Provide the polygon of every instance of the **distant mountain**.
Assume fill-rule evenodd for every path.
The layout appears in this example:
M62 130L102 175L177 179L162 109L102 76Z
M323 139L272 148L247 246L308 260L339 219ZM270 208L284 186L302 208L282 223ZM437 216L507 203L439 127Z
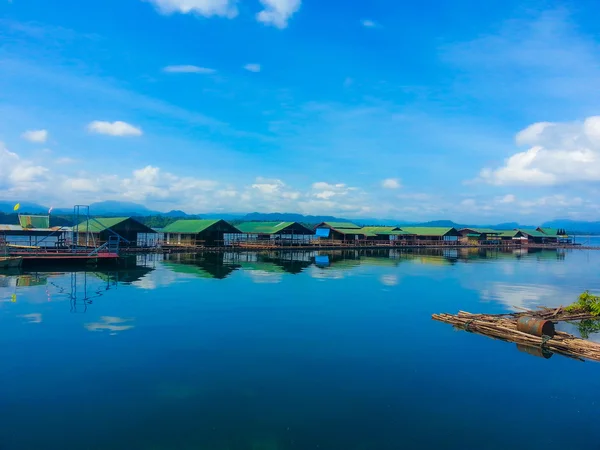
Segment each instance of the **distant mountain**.
M438 220L425 222L403 221L392 219L368 218L354 220L325 215L305 215L293 213L210 213L195 215L179 210L173 210L166 213L152 210L138 203L117 201L105 201L90 204L90 214L94 216L131 216L140 217L159 216L172 219L198 218L209 219L223 219L229 221L274 221L281 222L288 221L315 224L323 222L351 222L364 226L371 225L394 226L419 226L464 228L469 227L492 228L500 230L509 230L517 228L536 228L538 225L524 225L514 222L481 225L471 224L460 224L450 220ZM600 234L600 222L593 222L577 221L566 219L558 219L543 223L543 227L564 229L571 234ZM20 202L19 213L46 214L50 207L31 202ZM17 201L0 201L0 215L6 215L0 222L5 223L13 223L17 217L9 217ZM73 214L73 208L53 208L52 216L69 216Z
M166 217L179 218L184 218L189 217L189 215L183 211L179 210L173 210L166 213L160 214Z
M163 213L151 210L144 206L143 205L131 202L111 201L104 201L90 204L90 213L93 215L122 215L126 216L137 215L159 215Z
M14 207L17 203L21 203L20 204L19 212L24 213L38 214L41 213L48 213L49 207L29 202L5 201L0 201L0 212L6 213L10 213L14 212Z
M305 215L293 213L261 213L255 212L253 213L247 214L239 219L245 221L256 221L289 222L297 222L315 224L323 222L351 222L351 220L339 218L332 216L321 216Z
M560 220L555 220L547 222L541 225L544 227L561 229L565 229L569 234L600 234L600 222L591 222L577 221L566 219L562 219Z

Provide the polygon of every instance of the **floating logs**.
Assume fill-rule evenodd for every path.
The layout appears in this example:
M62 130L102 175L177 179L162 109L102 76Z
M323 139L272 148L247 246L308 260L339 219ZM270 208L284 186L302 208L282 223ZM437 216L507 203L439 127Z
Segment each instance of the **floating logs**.
M461 311L456 315L446 314L433 314L432 319L454 325L456 328L498 339L518 344L524 351L524 347L529 347L527 353L532 353L531 346L544 350L537 354L546 358L549 352L557 353L580 360L588 359L589 360L600 361L600 344L580 338L565 332L555 331L553 336L543 333L539 336L530 333L540 326L540 332L554 329L553 322L568 319L561 318L550 322L551 328L544 322L551 319L543 317L553 315L552 311L544 310L540 315L546 320L541 320L538 316L535 328L532 324L528 332L520 331L518 325L519 319L524 318L531 320L538 315L537 311L530 311L526 313L520 313L496 315L477 314ZM574 320L571 315L566 315L570 320ZM560 316L557 311L555 317Z

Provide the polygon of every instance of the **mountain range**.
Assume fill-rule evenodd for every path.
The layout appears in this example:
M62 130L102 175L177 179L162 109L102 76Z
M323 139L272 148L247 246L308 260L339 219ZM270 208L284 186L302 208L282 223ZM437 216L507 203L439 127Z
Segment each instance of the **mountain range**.
M348 219L331 216L311 215L305 215L293 213L208 213L200 215L188 214L180 210L173 210L166 213L149 209L143 205L131 202L111 201L104 201L90 204L90 214L97 216L159 216L171 218L197 218L214 219L218 218L230 221L289 221L315 224L328 221L345 222L353 222L359 225L408 226L428 226L461 228L470 227L481 227L508 230L518 228L535 228L539 226L553 228L562 228L573 234L600 234L600 222L577 221L565 219L559 219L546 222L540 225L527 225L511 222L496 224L478 224L458 223L448 220L439 220L426 222L400 221L392 219L369 218L359 219ZM21 202L19 212L34 214L47 214L50 208L36 203L26 202ZM0 213L10 214L14 212L15 201L0 201ZM72 215L74 210L70 208L53 208L52 215Z

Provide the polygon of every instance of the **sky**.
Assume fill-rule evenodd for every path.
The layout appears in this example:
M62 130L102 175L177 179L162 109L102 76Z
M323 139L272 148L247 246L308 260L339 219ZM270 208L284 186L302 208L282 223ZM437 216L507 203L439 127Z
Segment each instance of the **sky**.
M401 2L394 0L116 0L85 2L70 0L0 0L0 200L29 201L61 208L107 200L132 201L163 212L179 208L189 213L287 212L407 220L451 219L461 223L518 221L532 223L558 218L600 221L600 26L598 1L441 1Z

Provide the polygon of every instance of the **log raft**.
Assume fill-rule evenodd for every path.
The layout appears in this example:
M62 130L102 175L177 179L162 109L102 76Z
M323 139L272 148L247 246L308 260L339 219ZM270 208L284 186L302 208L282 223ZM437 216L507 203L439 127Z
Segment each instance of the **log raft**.
M516 313L495 315L481 314L474 314L462 311L455 315L445 313L432 315L432 319L451 324L456 328L524 346L541 349L583 361L587 360L600 361L600 344L580 338L566 332L556 331L553 337L547 336L536 336L517 330L517 323L518 319L525 316L551 320L555 322L589 319L593 316L582 313L567 313L562 308L556 309L543 308L538 311L529 311Z

